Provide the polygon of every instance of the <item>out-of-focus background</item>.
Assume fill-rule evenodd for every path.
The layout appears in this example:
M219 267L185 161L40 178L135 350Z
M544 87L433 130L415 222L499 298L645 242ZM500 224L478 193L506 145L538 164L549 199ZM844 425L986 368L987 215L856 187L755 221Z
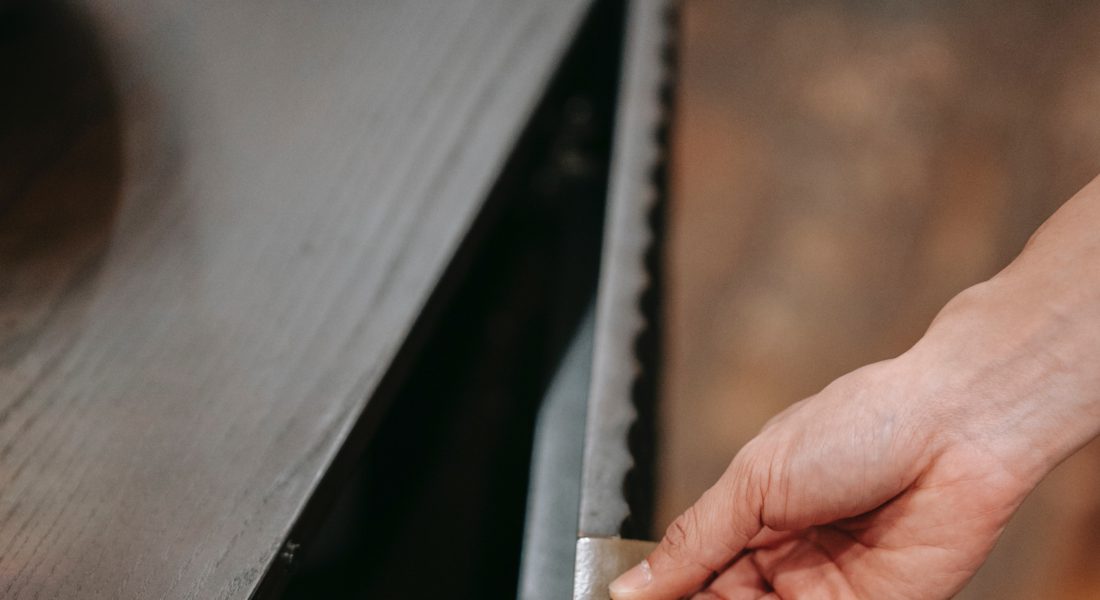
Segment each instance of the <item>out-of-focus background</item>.
M772 415L853 368L900 354L919 337L939 308L958 291L995 273L1020 250L1030 233L1066 199L1100 170L1100 4L1028 0L964 2L689 0L683 4L670 224L667 252L666 343L656 524L659 532L717 478L735 452ZM1024 505L986 566L959 598L1100 599L1100 446L1092 444L1053 473Z

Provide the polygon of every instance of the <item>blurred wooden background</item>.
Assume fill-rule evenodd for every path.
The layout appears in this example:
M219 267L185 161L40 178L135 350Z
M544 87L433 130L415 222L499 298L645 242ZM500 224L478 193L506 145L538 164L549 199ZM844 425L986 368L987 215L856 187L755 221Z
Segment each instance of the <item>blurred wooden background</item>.
M656 524L662 528L716 479L738 448L774 413L860 365L899 354L920 336L938 309L956 292L995 273L1019 251L1030 232L1100 169L1100 5L1028 0L962 2L689 0L684 3L668 256L667 342ZM1059 468L1024 505L985 568L959 598L1100 599L1100 446L1094 444Z

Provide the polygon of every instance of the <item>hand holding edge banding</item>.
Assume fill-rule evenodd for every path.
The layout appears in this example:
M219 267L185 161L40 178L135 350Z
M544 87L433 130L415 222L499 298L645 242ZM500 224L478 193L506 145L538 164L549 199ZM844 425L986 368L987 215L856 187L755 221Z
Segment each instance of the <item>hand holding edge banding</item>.
M1100 431L1100 277L1100 180L1095 180L1068 202L1037 232L1020 256L996 277L962 292L943 309L923 338L903 356L856 370L776 417L735 458L721 479L669 528L657 551L611 586L616 600L672 599L692 595L729 599L784 598L941 599L956 594L980 566L1018 505L1047 472Z

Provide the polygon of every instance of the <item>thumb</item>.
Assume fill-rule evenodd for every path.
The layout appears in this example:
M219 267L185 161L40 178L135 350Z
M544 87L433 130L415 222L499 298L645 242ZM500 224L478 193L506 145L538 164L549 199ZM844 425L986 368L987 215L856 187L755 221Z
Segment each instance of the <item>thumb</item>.
M734 460L721 479L690 508L671 524L657 548L641 563L614 581L609 588L614 600L657 600L681 598L703 587L713 574L725 568L761 529L762 494L759 486L753 486L743 451Z

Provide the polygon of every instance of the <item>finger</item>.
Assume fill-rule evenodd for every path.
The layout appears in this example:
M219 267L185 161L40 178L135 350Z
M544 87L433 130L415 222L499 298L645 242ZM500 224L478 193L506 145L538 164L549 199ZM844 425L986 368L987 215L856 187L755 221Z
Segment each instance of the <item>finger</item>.
M700 498L698 502L673 522L658 546L647 559L613 582L610 593L615 600L658 600L683 597L701 589L714 574L724 569L761 529L761 494L750 492L754 487L750 481L746 453L742 452L733 462L721 479Z
M710 583L704 591L694 596L692 600L758 600L769 593L769 588L758 568L752 560L746 556L742 556Z
M748 591L738 592L733 595L727 595L709 588L692 596L690 600L760 600L773 597L768 592L751 590Z
M807 537L790 541L773 547L760 549L747 555L758 568L760 573L780 597L815 598L829 599L838 598L858 598L844 574L826 551Z
M805 529L786 531L780 531L764 526L756 535L747 542L745 549L749 550L777 545L805 535Z

